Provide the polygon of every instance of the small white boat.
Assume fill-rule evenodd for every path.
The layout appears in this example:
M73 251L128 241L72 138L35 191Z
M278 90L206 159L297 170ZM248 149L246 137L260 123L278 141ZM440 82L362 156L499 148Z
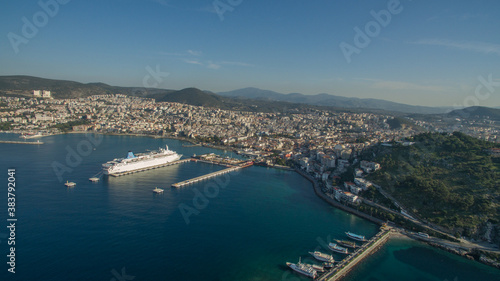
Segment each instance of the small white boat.
M65 186L69 187L73 187L77 185L76 184L75 182L71 182L67 181L65 184Z
M334 262L334 260L332 256L328 254L327 254L317 251L313 252L309 252L314 258L320 261L327 262Z
M164 190L157 187L154 189L153 188L153 193L160 194L161 194L165 191Z
M92 177L88 179L92 182L98 182L100 179L96 177Z
M365 236L359 235L354 233L348 232L346 232L346 235L350 238L354 240L360 241L362 242L366 242Z
M329 243L328 247L333 251L339 253L345 254L349 254L348 249L337 245L338 244L333 243Z

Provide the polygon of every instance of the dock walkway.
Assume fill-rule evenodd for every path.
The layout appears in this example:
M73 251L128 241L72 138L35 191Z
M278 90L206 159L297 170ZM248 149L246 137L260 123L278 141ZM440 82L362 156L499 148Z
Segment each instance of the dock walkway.
M384 229L368 241L363 245L355 250L354 252L334 266L331 270L316 280L323 281L335 281L340 279L346 276L348 272L354 268L359 262L370 255L377 250L390 238L391 234L391 229Z
M172 184L172 187L178 188L194 183L207 179L220 175L241 169L243 167L236 166L235 167L231 167L226 169L215 172L210 173L205 175L194 178L180 182Z

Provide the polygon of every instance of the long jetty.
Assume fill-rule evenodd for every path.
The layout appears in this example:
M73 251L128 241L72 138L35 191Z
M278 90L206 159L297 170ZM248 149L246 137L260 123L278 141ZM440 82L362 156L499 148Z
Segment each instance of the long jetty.
M172 187L178 188L191 184L204 180L224 174L232 172L242 168L243 167L237 166L233 167L231 167L226 169L215 172L210 173L205 175L194 178L180 182L172 184Z
M34 142L28 141L0 141L0 143L4 143L17 144L29 144L33 145L44 144L43 142L38 141Z
M209 154L205 154L198 156L193 156L192 161L218 165L226 167L226 169L221 170L180 182L172 184L172 187L179 188L191 184L214 177L248 167L253 165L253 162L230 158L224 158L213 153Z
M117 177L126 175L130 174L144 171L159 168L174 165L184 163L191 161L193 160L189 159L182 159L180 160L179 160L167 163L149 167L144 168L131 171L117 174L111 174L111 176Z
M346 276L357 264L380 248L386 241L390 238L392 230L390 229L384 229L360 247L355 250L354 252L334 266L332 269L316 280L321 281L335 281L340 279Z

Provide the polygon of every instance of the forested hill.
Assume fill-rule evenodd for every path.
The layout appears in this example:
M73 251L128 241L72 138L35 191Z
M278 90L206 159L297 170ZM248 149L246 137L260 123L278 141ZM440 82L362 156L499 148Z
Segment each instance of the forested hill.
M426 133L416 135L410 140L416 143L410 146L404 146L397 144L391 147L379 145L366 152L364 157L381 163L382 169L373 174L369 178L380 185L410 210L422 218L434 223L451 229L458 235L464 235L477 238L484 234L487 221L494 224L497 230L496 243L500 243L500 229L499 225L500 211L500 158L491 154L491 148L499 148L499 145L473 138L461 133L456 132L452 134Z

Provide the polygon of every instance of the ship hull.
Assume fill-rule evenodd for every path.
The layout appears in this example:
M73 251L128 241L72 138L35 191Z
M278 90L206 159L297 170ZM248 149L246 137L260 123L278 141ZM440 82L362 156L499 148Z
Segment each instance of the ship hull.
M357 246L354 242L339 240L335 240L338 244L344 247L351 248L351 249L355 249Z
M291 263L287 262L286 265L296 272L308 277L315 279L317 276L317 274L315 270L311 271L307 271L303 270L296 264Z
M309 252L314 258L320 261L327 262L334 262L333 257L329 256L328 257L322 256L313 252Z
M103 174L108 175L116 176L118 175L160 167L169 163L179 160L183 156L172 151L166 151L164 150L160 153L158 153L137 157L130 159L115 159L115 161L111 161L103 165Z
M349 254L348 250L346 248L340 247L334 244L330 243L328 247L329 247L329 249L335 252L343 254Z
M347 237L348 237L354 240L362 242L366 242L367 240L363 237L365 236L362 236L348 232L346 232Z

